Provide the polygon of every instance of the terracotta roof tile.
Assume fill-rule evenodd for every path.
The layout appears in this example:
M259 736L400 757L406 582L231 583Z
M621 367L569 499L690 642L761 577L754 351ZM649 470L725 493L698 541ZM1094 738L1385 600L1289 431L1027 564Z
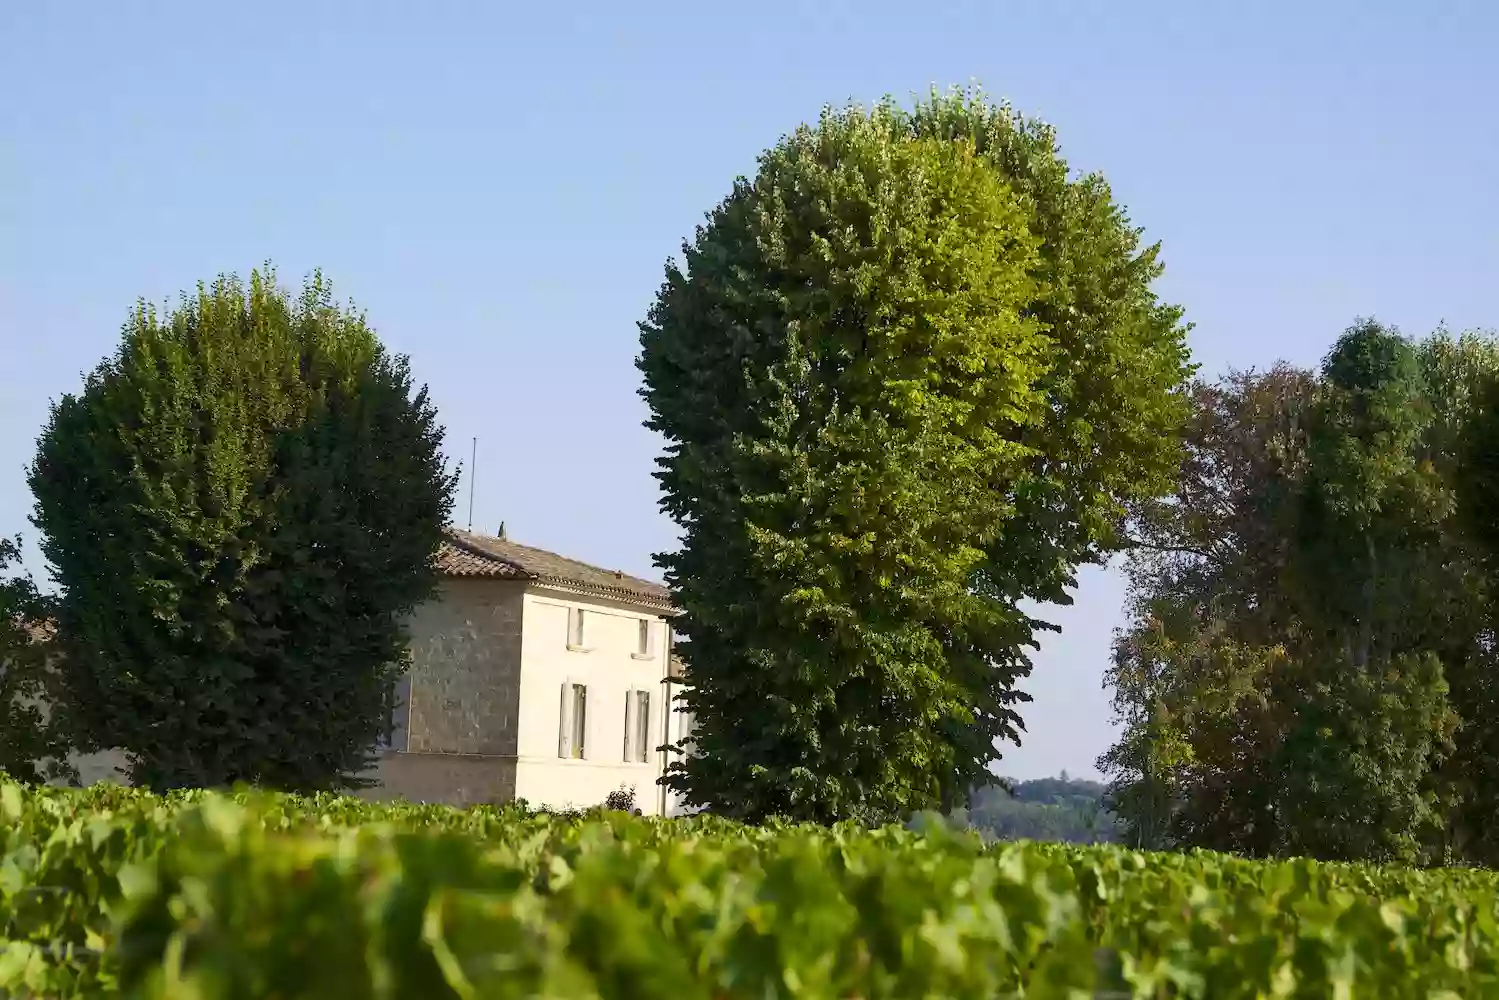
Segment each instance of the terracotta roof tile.
M448 530L449 540L441 548L437 556L440 572L449 577L527 580L576 588L619 599L636 601L664 609L671 609L669 590L661 584L598 567L505 539L452 528Z
M12 620L24 636L31 642L35 644L44 644L50 642L56 637L57 629L56 621L49 619L41 620L18 617Z
M475 551L450 541L440 547L437 558L439 570L444 576L525 580L532 578L512 564Z

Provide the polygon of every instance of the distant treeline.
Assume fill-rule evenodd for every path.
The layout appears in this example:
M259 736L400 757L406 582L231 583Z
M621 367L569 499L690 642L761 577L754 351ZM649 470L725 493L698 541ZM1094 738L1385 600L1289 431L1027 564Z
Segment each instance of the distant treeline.
M1104 808L1105 786L1098 782L1069 778L1064 771L1060 777L1009 782L1012 792L996 785L976 790L968 809L958 808L953 814L954 821L977 830L986 836L998 840L1029 840L1086 843L1116 842L1120 837L1116 819Z

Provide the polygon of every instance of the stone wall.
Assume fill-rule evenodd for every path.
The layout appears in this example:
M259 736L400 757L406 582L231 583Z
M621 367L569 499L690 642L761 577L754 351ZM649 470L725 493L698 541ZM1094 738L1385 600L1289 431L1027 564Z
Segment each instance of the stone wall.
M463 806L511 801L516 795L521 649L525 587L523 582L476 579L446 579L435 599L418 608L410 623L412 666L400 687L391 749L381 753L377 766L366 774L381 784L360 794L373 801L397 799Z
M404 720L404 741L398 738L393 749L416 753L467 754L514 757L517 752L521 651L525 584L511 581L450 579L444 582L438 597L418 608L411 622L412 666L409 679L409 703Z
M516 758L462 754L388 752L383 754L375 769L368 775L379 780L380 786L361 791L360 796L371 801L403 800L463 806L504 803L514 800L516 789Z

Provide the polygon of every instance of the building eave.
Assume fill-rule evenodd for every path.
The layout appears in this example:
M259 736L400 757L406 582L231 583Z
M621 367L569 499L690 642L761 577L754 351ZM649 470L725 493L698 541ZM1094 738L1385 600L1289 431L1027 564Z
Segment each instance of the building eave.
M624 587L607 587L561 577L535 576L528 582L547 589L615 601L657 611L669 617L677 616L681 612L668 601Z

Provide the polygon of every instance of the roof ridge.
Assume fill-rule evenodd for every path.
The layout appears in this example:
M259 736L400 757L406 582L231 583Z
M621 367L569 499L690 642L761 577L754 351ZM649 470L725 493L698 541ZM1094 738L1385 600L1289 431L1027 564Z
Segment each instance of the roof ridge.
M450 527L446 532L450 542L472 555L492 561L502 563L515 572L536 580L537 575L517 564L512 560L489 551L481 545L463 536L477 534L473 532ZM504 539L495 539L502 541L509 541Z
M490 576L528 581L541 584L637 602L644 601L647 606L668 608L672 606L669 588L665 584L568 557L556 552L514 541L507 537L490 536L449 525L446 529L445 549L449 575L458 576Z
M664 583L626 573L621 570L597 565L551 550L516 541L506 537L486 535L468 530L454 527L449 529L450 536L454 537L458 544L474 554L502 562L538 580L541 576L518 565L511 560L495 554L479 543L474 542L463 536L477 537L491 542L497 542L533 553L570 563L603 574L611 575L618 579L634 581L665 589Z

